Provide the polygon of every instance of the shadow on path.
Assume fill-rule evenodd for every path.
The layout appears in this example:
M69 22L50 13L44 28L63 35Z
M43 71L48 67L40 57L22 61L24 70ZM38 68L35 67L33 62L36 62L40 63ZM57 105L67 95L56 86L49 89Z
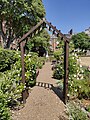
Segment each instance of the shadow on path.
M46 89L49 88L47 89L53 90L53 91L59 98L61 100L64 102L63 97L63 93L61 89L57 86L58 87L53 86L53 84L41 82L36 82L36 86L42 87Z

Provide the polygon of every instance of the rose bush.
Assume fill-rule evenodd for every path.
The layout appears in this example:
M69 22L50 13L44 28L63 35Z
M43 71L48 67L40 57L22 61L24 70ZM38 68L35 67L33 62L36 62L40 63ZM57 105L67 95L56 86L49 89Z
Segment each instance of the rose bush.
M38 62L38 56L36 53L27 53L29 54L25 55L24 59L25 67L25 73L26 81L25 85L20 81L22 80L21 73L22 72L21 65L21 57L20 52L16 51L14 51L13 56L12 55L14 62L10 62L9 60L8 65L10 65L10 69L6 69L5 67L5 71L1 73L0 74L1 78L0 76L0 118L4 118L2 119L4 120L5 117L5 120L10 120L9 110L9 106L10 108L14 106L14 105L18 105L20 103L19 101L22 96L21 95L22 92L27 86L28 88L33 86L34 84L35 86L36 80L36 70L38 67L38 63L39 61L40 63L40 59ZM4 58L6 59L8 57ZM6 54L7 57L8 55ZM6 117L7 115L7 119ZM2 57L3 59L3 56ZM12 63L14 64L11 64Z
M68 94L67 94L69 98L71 96L81 98L90 98L90 67L87 68L82 66L81 64L80 66L80 60L78 55L77 54L78 51L74 50L73 49L71 46L70 51L72 50L72 52L70 52L69 57L69 74L68 89ZM61 81L64 77L64 60L60 58L60 54L59 53L59 57L58 57L60 61L60 63L56 65L53 75L53 77L60 80L61 78ZM63 82L60 82L60 86L62 84L63 87Z

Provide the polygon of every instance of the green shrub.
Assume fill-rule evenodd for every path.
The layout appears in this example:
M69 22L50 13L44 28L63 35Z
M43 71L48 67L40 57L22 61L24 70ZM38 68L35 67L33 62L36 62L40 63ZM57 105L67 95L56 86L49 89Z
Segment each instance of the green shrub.
M80 98L78 99L86 98L84 99L89 99L90 97L90 80L74 80L69 82L69 86L68 87L70 96L74 96Z
M89 66L88 68L83 68L80 64L79 66L78 60L79 62L79 58L76 53L73 52L73 53L69 55L69 74L68 89L68 96L78 97L79 99L86 98L84 99L89 99L90 97L90 70ZM63 64L64 66L64 61L61 61L61 63L56 65L53 75L53 77L57 79L61 79L64 78L64 68Z
M75 79L83 79L83 72L84 72L81 66L81 64L80 66L77 62L79 58L78 57L76 54L77 53L72 53L74 54L70 54L69 57L69 80L71 80L71 81ZM53 77L55 77L57 79L62 79L62 78L64 75L64 60L62 59L62 55L61 58L60 63L56 65L56 68L54 72Z
M9 109L9 107L13 107L13 106L18 104L19 101L18 100L22 97L21 95L22 91L28 87L31 87L35 85L36 81L36 71L38 63L38 58L37 54L33 53L29 53L26 55L25 56L24 63L25 61L25 71L26 81L25 85L20 81L22 80L21 73L22 72L21 65L21 59L20 52L10 51L11 55L11 56L5 55L9 57L13 56L11 57L13 57L13 59L9 58L8 59L5 66L3 66L4 64L3 62L2 69L4 69L4 67L6 71L2 73L0 73L1 78L0 79L0 120L10 120ZM6 70L6 65L7 66L10 65L10 70ZM41 60L44 65L44 59ZM4 54L2 51L2 60L3 58L3 54ZM5 57L4 60L4 62L6 58L7 60L7 57ZM4 51L6 54L7 49L6 51ZM8 60L10 59L11 61Z
M86 67L84 65L84 78L86 79L90 79L90 66Z
M7 50L0 48L0 70L1 72L6 70L9 69L10 69L11 64L13 64L16 60L16 58L14 56L16 52L15 51Z
M69 95L72 96L78 97L79 99L86 98L84 99L89 99L90 97L90 77L89 79L90 75L90 71L86 68L82 69L83 68L79 68L78 71L79 72L78 75L78 80L77 78L75 74L74 73L75 77L72 78L74 79L70 79L69 82L68 87L69 91ZM81 78L83 79L80 79Z
M49 61L52 62L50 61L55 60L54 56L52 55L49 56Z
M60 50L55 51L54 54L54 58L56 58L57 62L59 60L63 60L62 53L63 53L63 49L61 47Z
M81 109L76 103L72 102L68 103L67 106L69 115L69 119L72 120L89 120L86 113L84 113Z
M38 57L37 62L37 68L40 68L41 69L45 63L46 59L45 57Z
M3 93L4 95L5 93L6 100L8 104L9 107L10 105L10 107L18 103L17 99L21 98L21 92L23 91L24 87L24 86L20 81L21 77L19 75L19 71L18 70L16 71L14 70L10 71L11 70L7 71L3 74L4 78L4 79L1 84L1 89Z
M38 57L36 53L31 53L27 54L24 61L25 61L25 69L26 83L26 87L31 87L35 85L36 81L36 75L37 61Z
M10 110L7 105L6 97L5 96L0 89L0 120L11 120L10 115Z
M90 112L90 105L86 107L86 109L89 113Z
M38 57L38 54L33 52L31 52L26 55L25 56L24 63L25 61L25 69L26 83L26 87L30 87L29 86L31 87L35 85L36 83L36 69L38 68L42 68L42 67L45 63L45 57Z
M29 53L28 55L25 55L25 69L26 83L24 86L21 81L22 80L21 73L22 72L21 69L22 71L21 66L21 58L20 53L16 52L16 54L14 55L17 59L17 61L13 64L15 65L11 65L11 70L7 70L7 71L3 73L3 81L1 83L1 89L3 93L4 94L6 95L6 99L7 101L9 106L13 106L14 104L18 104L18 101L17 101L20 97L21 99L21 94L23 90L27 87L29 87L35 85L36 81L36 67L37 59L37 55L33 53Z
M64 69L63 64L57 64L55 67L54 74L53 72L53 77L56 79L62 79L64 76Z

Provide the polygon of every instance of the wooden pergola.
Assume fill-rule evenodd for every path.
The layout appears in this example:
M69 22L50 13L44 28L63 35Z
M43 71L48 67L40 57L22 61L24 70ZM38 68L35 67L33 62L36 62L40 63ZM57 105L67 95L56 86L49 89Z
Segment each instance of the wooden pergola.
M24 51L25 45L30 38L31 38L36 34L38 34L42 29L46 28L50 31L56 36L59 37L59 35L62 41L63 39L64 43L64 47L65 45L64 50L64 78L63 87L64 85L63 92L63 98L65 105L67 101L68 86L68 80L69 74L68 70L69 72L68 65L69 51L69 43L70 39L68 38L63 34L62 34L60 30L59 30L44 18L37 24L37 25L33 27L25 34L23 36L20 40L19 38L19 42L18 42L20 46L21 52L21 56L22 70L22 82L24 85L26 81L25 78L25 72L24 59L24 55L25 49ZM22 94L23 102L24 104L26 101L26 93L24 90Z

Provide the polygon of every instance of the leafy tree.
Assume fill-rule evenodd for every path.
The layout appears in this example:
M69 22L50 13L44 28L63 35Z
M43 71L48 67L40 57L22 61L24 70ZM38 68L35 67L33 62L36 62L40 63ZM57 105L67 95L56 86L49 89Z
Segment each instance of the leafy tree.
M80 32L82 33L79 33L75 35L72 36L72 40L76 49L78 48L82 50L86 50L90 49L90 37L86 34L84 32Z
M37 24L38 21L45 16L45 10L43 5L42 0L0 0L0 28L3 39L4 45L7 49L8 48L10 47L10 43L14 41L13 40L17 38L18 37L20 37L25 33L33 26L36 24Z
M48 33L46 30L42 30L42 32L41 32L31 39L30 41L28 41L27 46L29 50L34 52L38 52L40 56L43 56L44 53L45 53L46 50L48 50L49 47L49 40L50 40L50 37ZM40 55L41 53L42 55ZM42 52L42 53L41 52Z

